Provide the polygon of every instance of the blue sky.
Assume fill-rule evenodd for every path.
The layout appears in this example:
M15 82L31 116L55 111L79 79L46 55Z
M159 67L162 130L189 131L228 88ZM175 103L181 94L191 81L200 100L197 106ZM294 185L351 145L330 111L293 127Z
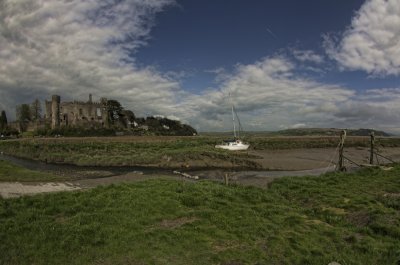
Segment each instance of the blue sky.
M182 88L195 92L201 91L206 87L215 85L215 75L210 71L221 67L231 71L236 63L247 64L252 63L260 58L277 54L283 54L291 56L291 50L311 50L325 57L322 34L331 33L340 33L350 25L352 17L360 8L364 2L363 0L343 1L320 1L316 0L300 1L287 0L283 1L253 1L233 0L228 2L220 0L198 1L188 1L182 0L156 16L156 25L152 30L148 45L138 51L136 58L145 65L156 65L160 70L166 72L171 71L178 72L183 71L187 74L182 80ZM324 73L300 70L301 73L324 82L340 83L358 90L380 87L392 87L398 84L399 79L395 77L375 78L368 78L369 74L362 71L341 71L335 67L334 62L327 60L324 65L319 67ZM309 63L310 67L316 64Z
M230 128L228 93L232 94L244 127L248 130L274 130L305 127L376 128L400 134L400 31L400 2L396 0L281 1L241 0L190 0L93 0L49 1L27 0L16 1L4 0L0 10L0 109L5 109L9 117L14 117L15 104L28 103L35 98L43 100L57 93L65 100L85 100L90 92L97 99L104 97L116 99L139 116L163 115L189 123L201 131L224 131Z

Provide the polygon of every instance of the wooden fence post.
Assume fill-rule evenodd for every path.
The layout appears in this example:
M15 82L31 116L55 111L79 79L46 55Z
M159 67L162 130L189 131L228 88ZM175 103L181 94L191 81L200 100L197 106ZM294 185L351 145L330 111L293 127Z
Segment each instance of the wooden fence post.
M346 130L342 130L341 134L340 135L339 153L338 168L339 171L344 171L347 169L344 166L344 158L343 154L344 148L344 144L346 136Z
M374 153L375 137L373 130L370 135L370 159L369 163L372 165L374 161Z
M225 173L224 176L224 181L225 185L228 185L229 183L229 178L228 173Z

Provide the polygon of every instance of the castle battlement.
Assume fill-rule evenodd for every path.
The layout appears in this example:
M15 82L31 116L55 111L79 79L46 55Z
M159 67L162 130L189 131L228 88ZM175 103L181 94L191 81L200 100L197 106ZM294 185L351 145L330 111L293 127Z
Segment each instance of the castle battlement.
M75 100L73 101L61 102L61 105L69 105L73 104L80 105L97 105L101 106L104 104L100 102L95 102L81 101Z

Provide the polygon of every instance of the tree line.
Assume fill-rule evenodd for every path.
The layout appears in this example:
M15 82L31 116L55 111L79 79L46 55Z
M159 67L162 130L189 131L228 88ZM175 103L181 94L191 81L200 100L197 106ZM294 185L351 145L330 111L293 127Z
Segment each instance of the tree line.
M28 123L32 121L36 121L41 119L42 117L42 109L40 101L36 99L30 104L25 104L17 105L16 110L16 119L19 123L22 129L22 130L26 129ZM1 135L3 135L16 134L17 132L13 129L11 129L9 125L8 127L8 122L6 112L2 109L0 116L0 131Z
M16 119L21 123L27 123L27 122L40 120L42 117L42 110L40 100L36 99L30 104L22 104L17 106L16 109Z

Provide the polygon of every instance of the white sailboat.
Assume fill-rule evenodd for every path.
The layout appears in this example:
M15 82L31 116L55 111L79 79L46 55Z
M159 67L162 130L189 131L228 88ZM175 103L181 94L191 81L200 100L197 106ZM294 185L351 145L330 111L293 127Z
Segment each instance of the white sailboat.
M231 98L230 97L231 103L232 118L233 124L233 134L234 138L229 140L224 140L224 142L223 143L219 145L215 145L215 148L219 148L233 151L246 150L248 149L250 145L248 143L244 143L240 138L240 132L241 126L239 118L234 108L234 106ZM237 119L239 125L239 129L240 130L236 131L236 128L235 115Z

